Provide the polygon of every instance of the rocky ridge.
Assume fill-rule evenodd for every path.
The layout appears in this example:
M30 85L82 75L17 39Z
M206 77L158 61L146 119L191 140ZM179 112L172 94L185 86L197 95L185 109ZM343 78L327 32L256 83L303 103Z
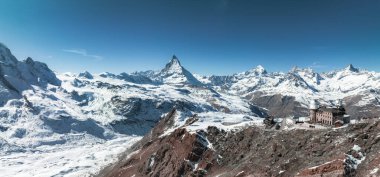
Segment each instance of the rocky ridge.
M208 127L207 131L202 131L191 133L184 128L179 128L166 136L155 136L147 135L127 158L123 158L119 165L100 175L109 177L118 176L217 176L224 177L239 176L288 176L307 177L326 176L330 177L349 176L380 176L380 165L379 161L380 139L378 135L380 131L380 120L373 120L368 122L350 125L344 128L336 129L314 130L268 131L258 127L249 127L236 131L229 132L213 127ZM157 125L161 125L169 120L167 116ZM162 129L162 126L158 126L152 130Z

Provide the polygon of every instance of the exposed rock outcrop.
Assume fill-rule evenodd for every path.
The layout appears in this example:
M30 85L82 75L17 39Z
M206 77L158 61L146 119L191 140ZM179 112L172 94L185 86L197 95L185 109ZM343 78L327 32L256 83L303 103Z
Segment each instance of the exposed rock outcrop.
M132 175L141 176L174 176L189 175L202 176L207 173L202 168L198 167L199 161L210 152L207 146L207 142L203 136L203 132L200 132L192 134L188 132L183 128L177 129L170 135L160 139L150 142L148 146L144 146L135 154L131 156L127 162L123 164L120 168L109 175L110 176L116 176L120 175L125 176L134 176ZM203 167L204 164L199 164Z
M116 168L105 176L219 176L223 177L238 176L286 176L311 177L328 176L332 177L347 176L376 176L380 167L380 139L377 135L380 131L380 122L362 123L339 129L313 130L267 131L257 127L249 127L241 131L233 132L227 132L214 127L208 127L207 132L189 133L183 128L176 129L173 133L166 136L157 136L143 145L123 163L120 168ZM210 145L205 146L203 139L212 144L212 149Z

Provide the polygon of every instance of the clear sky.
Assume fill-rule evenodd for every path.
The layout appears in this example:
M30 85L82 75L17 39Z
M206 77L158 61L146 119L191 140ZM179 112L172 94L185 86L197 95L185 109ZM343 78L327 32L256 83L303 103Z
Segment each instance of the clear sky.
M222 75L245 71L260 64L270 71L287 71L296 65L300 67L311 67L318 71L327 71L333 69L342 68L351 63L355 66L371 70L380 71L380 0L214 0L71 0L0 0L0 41L9 47L18 59L22 60L29 56L37 60L45 62L54 70L60 72L79 72L85 70L96 73L107 71L115 73L139 71L162 68L173 54L177 55L183 65L192 72L206 75L213 74Z

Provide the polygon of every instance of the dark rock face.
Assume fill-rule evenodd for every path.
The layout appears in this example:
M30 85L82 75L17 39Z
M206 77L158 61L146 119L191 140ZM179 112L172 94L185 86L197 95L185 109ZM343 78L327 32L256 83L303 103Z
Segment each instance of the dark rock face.
M215 127L209 127L207 132L189 133L183 128L177 129L169 135L162 137L149 135L149 140L145 137L139 147L135 148L136 152L105 176L217 176L225 177L238 176L290 176L307 177L328 176L332 177L347 176L376 176L380 175L375 169L380 167L380 139L377 135L380 131L380 123L378 122L354 124L342 129L275 131L268 131L255 127L250 127L238 132L226 132ZM212 145L212 150L203 142L207 139ZM171 119L162 119L167 122Z
M120 133L127 134L145 135L159 121L162 114L169 112L174 105L174 103L166 102L159 102L158 100L154 100L148 99L144 100L140 98L130 98L126 99L119 96L114 96L110 101L110 102L105 105L111 108L115 115L119 115L125 118L120 120L116 120L111 123L111 125L114 129L116 131Z
M191 112L195 112L195 113L203 111L202 107L198 107L190 102L177 100L175 101L167 100L145 99L130 97L132 98L124 98L120 96L114 96L104 107L111 107L115 115L123 116L123 119L114 121L110 124L114 129L116 131L123 134L133 134L142 136L149 132L155 125L160 119L162 114L170 112L174 108L180 110L184 113L188 113L190 117Z
M284 96L279 94L266 96L268 95L263 95L259 92L256 92L251 95L247 96L247 97L251 102L260 107L263 107L268 109L268 114L277 117L298 116L308 116L308 109L304 107L291 96Z
M47 117L41 117L44 121L44 125L45 125L53 130L58 133L63 134L68 133L72 131L81 132L85 132L92 135L102 139L106 139L103 134L104 132L104 128L100 127L94 120L90 119L89 119L82 121L77 120L71 117L65 116L60 116L60 117L56 119L52 119Z
M380 115L380 105L379 100L375 99L368 103L364 105L360 105L359 107L358 103L363 100L363 96L359 95L355 95L357 96L352 96L344 98L345 105L347 112L352 118L357 119L376 118Z
M355 68L352 64L349 64L345 69L345 70L353 72L359 72L359 69Z
M130 82L142 84L154 84L154 83L150 78L143 75L135 74L131 73L133 74L121 73L120 75L116 76L118 79L124 80Z

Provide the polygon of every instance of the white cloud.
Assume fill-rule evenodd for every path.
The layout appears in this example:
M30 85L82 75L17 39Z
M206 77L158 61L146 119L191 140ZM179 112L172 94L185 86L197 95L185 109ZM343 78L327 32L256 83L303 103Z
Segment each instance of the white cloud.
M325 65L320 64L320 62L313 62L311 66L308 67L313 68L324 68L327 66Z
M98 60L102 60L103 58L102 56L90 54L86 51L88 50L82 49L63 49L62 51L75 54L90 58L92 58Z

